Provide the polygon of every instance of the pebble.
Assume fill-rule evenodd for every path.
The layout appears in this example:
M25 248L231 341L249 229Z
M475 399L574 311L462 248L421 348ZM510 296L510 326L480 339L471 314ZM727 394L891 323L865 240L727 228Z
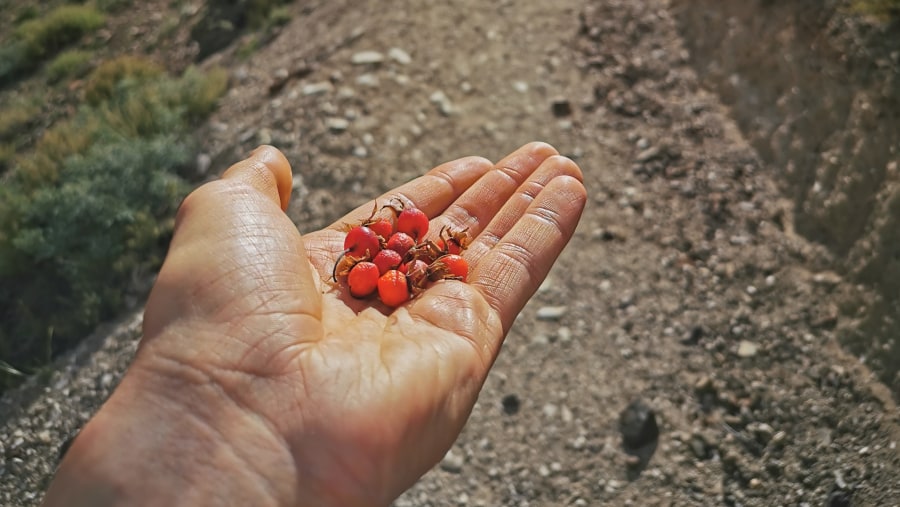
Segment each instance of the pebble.
M353 155L358 158L364 158L368 157L368 151L366 147L364 146L356 146L353 150Z
M561 418L564 423L570 423L573 421L574 417L572 412L567 406L563 406L561 410Z
M572 332L570 328L565 326L561 326L557 331L557 337L559 341L565 343L571 341L572 337Z
M334 132L343 132L349 128L350 122L344 118L335 117L326 119L325 124L328 129Z
M565 98L556 98L551 103L551 110L554 116L559 117L566 117L572 115L572 108L571 104L569 100Z
M49 430L42 430L35 435L38 441L44 444L50 444L53 440L51 434Z
M655 146L646 149L641 152L637 155L636 160L641 163L649 161L659 157L663 153L660 147Z
M355 65L380 64L384 59L384 55L377 51L361 51L352 55L351 62Z
M388 53L388 57L402 65L407 65L411 63L412 59L410 55L404 50L400 48L395 47L390 49Z
M514 394L509 394L504 396L501 402L502 403L503 411L508 415L512 415L517 414L521 406L521 402L518 396Z
M553 418L557 415L559 410L557 406L549 403L544 405L542 410L544 415L549 418Z
M461 473L464 463L464 456L456 455L451 448L445 455L440 464L442 470L452 473Z
M361 86L370 87L379 87L379 80L377 76L371 73L367 73L361 75L356 78L356 83Z
M654 411L644 402L638 399L631 402L621 413L619 419L619 429L626 447L638 448L657 440L659 436L659 431Z
M536 314L536 318L539 320L549 320L556 321L563 317L567 313L568 307L560 305L561 306L547 306L539 308Z
M301 89L301 93L306 96L311 96L318 95L331 92L334 88L331 82L327 81L321 81L323 82L311 83L304 85Z
M512 84L514 90L518 92L523 93L527 92L529 89L529 84L523 81L514 81Z
M756 355L758 351L758 345L752 342L745 340L741 340L738 346L737 355L744 358L752 357Z
M430 101L437 106L441 114L445 116L450 116L454 111L454 106L450 100L443 91L438 90L432 93L429 98Z
M212 160L210 155L206 153L199 153L196 159L196 171L198 175L203 176L207 173L211 165Z

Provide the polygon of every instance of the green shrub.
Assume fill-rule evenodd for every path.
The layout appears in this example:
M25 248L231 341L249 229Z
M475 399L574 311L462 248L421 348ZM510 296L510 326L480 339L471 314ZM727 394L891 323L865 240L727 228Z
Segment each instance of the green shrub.
M63 5L54 9L43 16L23 22L15 29L15 37L24 43L27 56L32 59L42 59L61 50L66 46L78 40L85 34L102 27L105 23L105 16L94 8L86 5Z
M108 319L123 308L123 298L136 274L149 272L160 265L173 225L175 208L189 187L179 175L193 155L192 124L211 110L224 88L224 72L217 70L205 75L192 69L176 80L163 74L135 80L126 73L99 95L99 102L83 106L75 116L50 128L29 154L17 157L0 188L0 359L15 368L30 371L49 360L54 353L75 343L104 319ZM14 379L0 370L0 387Z
M900 19L900 0L855 0L853 5L855 9L866 14L872 15L885 20L896 20Z
M19 73L28 67L28 58L26 52L26 47L23 42L14 40L0 45L0 85L14 80L19 77Z
M69 78L76 78L84 76L89 69L93 52L74 49L65 51L56 56L47 66L46 71L48 80L53 83Z
M94 70L88 78L85 87L85 99L90 104L95 105L111 98L117 86L124 80L145 81L157 78L164 73L164 69L157 64L147 59L131 55L125 55L103 62L98 68Z
M0 177L10 166L16 151L16 145L13 143L0 142Z
M20 129L32 121L40 109L36 104L23 101L17 101L0 109L0 140L6 140L14 138Z

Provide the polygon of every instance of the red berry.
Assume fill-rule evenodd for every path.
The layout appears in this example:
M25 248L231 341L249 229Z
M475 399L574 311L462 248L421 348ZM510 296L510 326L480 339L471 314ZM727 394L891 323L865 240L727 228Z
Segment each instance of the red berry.
M382 275L389 270L396 269L401 265L403 258L397 251L390 249L383 249L374 258L372 262L378 267L379 274Z
M397 221L397 231L408 234L417 240L423 238L427 232L429 227L429 223L428 218L424 212L417 208L410 207L402 210L398 216Z
M391 221L387 219L381 218L383 219L377 219L368 224L368 227L379 236L385 240L387 240L393 233L393 225Z
M352 296L358 298L362 298L371 294L376 290L379 274L377 266L373 262L364 261L356 264L350 271L348 275L347 282Z
M460 244L456 241L452 239L446 242L442 238L436 242L439 249L444 252L451 254L460 254L463 250Z
M417 259L401 265L400 271L406 275L411 284L422 289L427 281L428 264L424 261Z
M389 270L379 278L377 284L379 296L383 303L389 306L394 307L398 306L409 299L409 290L407 284L406 276L397 270Z
M456 279L466 281L468 270L468 264L466 260L459 255L453 254L448 254L441 257L434 262L431 267L431 273L439 279L445 278Z
M350 229L347 234L344 241L344 248L346 253L353 257L371 259L381 249L379 240L377 234L368 227L364 226L357 226Z
M412 249L415 245L415 240L408 234L401 232L396 232L388 240L385 248L393 250L400 254L401 257L405 257L411 248Z

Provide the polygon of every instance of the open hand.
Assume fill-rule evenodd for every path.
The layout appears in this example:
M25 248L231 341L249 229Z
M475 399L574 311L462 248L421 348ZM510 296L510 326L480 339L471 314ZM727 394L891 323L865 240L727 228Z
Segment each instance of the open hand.
M439 460L461 432L509 328L573 233L586 199L578 166L544 143L528 144L495 164L476 156L449 162L378 198L379 205L397 196L423 210L432 221L431 230L467 228L472 241L464 256L471 266L468 282L441 280L398 309L350 297L345 286L329 283L334 263L343 248L344 226L367 218L374 206L371 200L326 229L302 235L284 213L290 198L291 170L286 159L274 148L263 147L187 197L179 212L172 244L146 307L143 338L138 354L118 389L73 444L47 496L47 503L69 503L90 485L93 504L118 501L159 504L308 505L387 505Z

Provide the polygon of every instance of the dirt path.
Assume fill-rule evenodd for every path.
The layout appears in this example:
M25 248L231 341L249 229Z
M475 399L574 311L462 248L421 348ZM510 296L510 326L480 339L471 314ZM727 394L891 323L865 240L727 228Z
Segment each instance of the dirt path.
M576 235L546 283L515 325L465 430L444 461L397 501L395 506L694 505L897 505L900 498L899 414L885 390L864 367L835 347L833 294L843 289L839 278L823 270L818 249L795 237L771 178L773 169L762 166L715 98L700 89L664 1L485 2L356 2L344 1L297 2L296 20L250 63L233 65L236 85L206 130L215 172L261 141L282 147L296 168L295 199L289 212L304 231L322 226L357 204L448 159L476 153L494 159L531 140L546 140L582 164L591 200ZM10 411L0 432L0 454L7 458L0 471L0 503L34 504L54 465L59 444L88 418L125 368L137 335L138 316L132 316L112 335L98 334L51 375L45 389L35 384L7 397L0 408ZM623 450L619 414L637 398L653 411L660 434L637 430L638 449ZM379 59L365 51L378 51L380 63L353 63L355 59Z

